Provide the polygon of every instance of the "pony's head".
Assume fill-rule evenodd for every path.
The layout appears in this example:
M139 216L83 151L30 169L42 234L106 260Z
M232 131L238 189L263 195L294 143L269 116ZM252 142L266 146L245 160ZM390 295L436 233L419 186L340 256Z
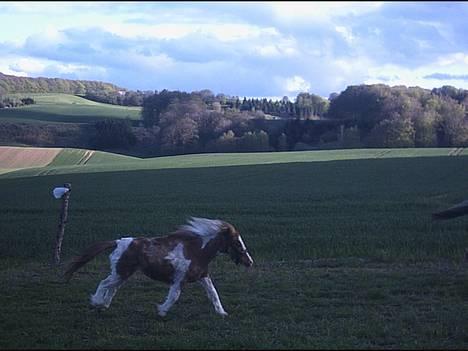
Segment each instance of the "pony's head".
M253 266L253 260L248 252L246 247L239 233L233 225L224 221L223 226L222 233L225 239L225 244L221 252L229 254L231 258L236 264L240 263L247 267Z
M253 261L237 229L231 224L225 221L202 218L192 217L190 218L187 225L180 226L180 229L188 231L202 238L202 250L212 239L216 238L221 239L216 241L218 246L215 248L220 252L228 254L236 264L242 263L244 265L248 267L252 266Z

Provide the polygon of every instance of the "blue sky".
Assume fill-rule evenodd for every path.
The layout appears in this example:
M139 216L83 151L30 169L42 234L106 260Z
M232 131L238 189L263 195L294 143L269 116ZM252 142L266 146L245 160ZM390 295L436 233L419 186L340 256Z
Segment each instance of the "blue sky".
M151 90L174 89L186 91L206 89L231 95L265 97L295 96L300 92L311 92L327 98L331 92L342 92L348 85L382 83L392 86L401 85L429 88L450 85L468 90L468 2L313 2L29 2L0 2L0 72L7 74L107 81L129 89Z

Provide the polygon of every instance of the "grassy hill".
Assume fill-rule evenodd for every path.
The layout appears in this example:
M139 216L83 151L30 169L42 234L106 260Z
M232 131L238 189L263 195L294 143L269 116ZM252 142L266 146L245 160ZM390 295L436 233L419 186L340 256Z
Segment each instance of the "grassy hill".
M468 159L466 150L459 154L451 149L410 149L319 151L280 153L191 155L142 160L95 152L89 157L86 150L64 149L46 166L4 174L0 179L0 279L6 288L0 290L2 310L0 348L82 348L235 349L467 349L466 327L468 275L463 256L468 243L465 217L443 222L431 222L431 213L465 199L468 193L466 178ZM256 264L248 272L236 266L223 254L213 262L211 275L229 317L221 318L215 314L199 284L185 286L179 300L164 319L157 316L154 304L163 302L168 290L167 284L152 281L138 273L121 288L108 310L98 312L88 307L89 296L109 273L108 252L86 266L66 285L59 277L63 267L55 269L50 266L61 201L52 198L52 188L69 181L73 187L62 255L65 262L93 241L116 239L125 236L159 236L172 230L189 216L219 218L232 222L239 230Z
M24 169L19 169L15 166L15 171L3 175L3 177L24 177L40 175L82 173L148 170L174 168L189 168L252 165L279 163L294 163L327 161L387 158L402 158L446 156L458 155L459 156L468 155L468 149L444 148L436 148L420 149L413 148L409 149L359 149L337 150L309 151L265 153L242 153L181 155L177 156L142 159L128 156L96 151L83 163L78 161L89 151L77 149L64 149L52 163L42 167L28 167Z
M131 107L105 104L91 101L75 95L63 94L54 94L50 93L44 94L38 94L9 94L9 96L24 97L32 97L36 102L36 104L7 109L0 109L0 122L17 122L38 123L42 122L81 123L87 123L96 121L105 118L127 118L135 120L140 119L141 107Z
M113 164L126 163L132 161L139 161L140 159L132 157L105 152L81 149L65 148L45 148L23 147L0 146L0 174L9 172L20 171L16 176L21 176L22 173L32 175L47 174L54 171L62 172L66 172L66 169L84 166L89 162L91 164L103 164L112 168Z

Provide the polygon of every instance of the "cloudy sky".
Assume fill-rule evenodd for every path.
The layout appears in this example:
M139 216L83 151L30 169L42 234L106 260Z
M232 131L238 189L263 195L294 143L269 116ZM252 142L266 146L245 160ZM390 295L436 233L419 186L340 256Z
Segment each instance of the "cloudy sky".
M348 85L380 83L430 88L450 85L468 90L468 2L223 2L0 2L0 73L36 77L53 77L107 81L132 90L160 90L164 89L190 91L206 89L231 95L261 97L294 96L304 91L327 97L333 92L342 92Z

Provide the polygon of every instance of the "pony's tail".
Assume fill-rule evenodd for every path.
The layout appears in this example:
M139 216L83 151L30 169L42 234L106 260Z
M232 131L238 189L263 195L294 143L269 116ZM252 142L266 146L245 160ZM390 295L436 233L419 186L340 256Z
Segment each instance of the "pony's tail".
M111 241L104 241L95 243L89 247L79 256L75 256L69 264L64 274L65 280L69 281L73 274L75 272L99 254L107 249L114 248L118 245L115 240Z

